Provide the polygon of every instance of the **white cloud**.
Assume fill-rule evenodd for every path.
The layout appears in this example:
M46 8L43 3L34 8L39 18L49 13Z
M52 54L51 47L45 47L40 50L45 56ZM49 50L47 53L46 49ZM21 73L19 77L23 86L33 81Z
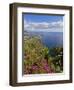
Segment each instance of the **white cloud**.
M55 22L29 22L31 21L27 22L25 19L24 22L24 29L27 30L40 30L40 29L44 31L45 30L54 32L53 31L59 30L59 32L63 30L63 21L60 20Z

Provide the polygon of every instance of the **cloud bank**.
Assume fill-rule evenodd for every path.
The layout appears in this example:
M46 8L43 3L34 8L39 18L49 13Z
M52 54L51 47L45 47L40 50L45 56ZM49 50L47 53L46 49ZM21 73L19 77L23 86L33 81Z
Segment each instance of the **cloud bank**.
M63 21L59 20L60 21L50 22L29 22L31 21L27 22L25 19L24 22L24 30L35 30L33 31L38 30L45 31L43 30L54 32L62 32L63 30Z

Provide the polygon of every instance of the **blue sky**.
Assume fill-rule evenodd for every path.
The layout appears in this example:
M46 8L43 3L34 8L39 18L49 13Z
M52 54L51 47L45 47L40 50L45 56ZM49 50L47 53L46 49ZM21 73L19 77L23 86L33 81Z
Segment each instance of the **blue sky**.
M43 31L56 32L63 32L63 14L62 16L60 15L49 15L35 14L23 14L24 24L24 29L26 30L39 31Z

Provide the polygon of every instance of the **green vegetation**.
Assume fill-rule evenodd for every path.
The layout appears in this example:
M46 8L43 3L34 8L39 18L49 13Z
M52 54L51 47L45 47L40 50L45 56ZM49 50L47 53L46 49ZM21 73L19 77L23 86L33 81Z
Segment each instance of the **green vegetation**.
M30 36L25 36L24 43L24 74L38 74L42 73L40 74L45 73L61 73L63 70L63 48L49 48L43 45L41 41L40 37L35 36L29 37Z

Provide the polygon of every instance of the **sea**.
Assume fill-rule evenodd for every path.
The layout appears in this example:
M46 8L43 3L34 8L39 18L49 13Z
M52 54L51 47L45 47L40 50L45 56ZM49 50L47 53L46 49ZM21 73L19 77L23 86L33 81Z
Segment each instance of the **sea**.
M25 31L24 33L24 37L26 35L33 36L37 36L41 37L41 42L42 40L43 45L47 46L48 48L52 47L56 48L54 47L63 47L63 32L51 32L37 31Z

